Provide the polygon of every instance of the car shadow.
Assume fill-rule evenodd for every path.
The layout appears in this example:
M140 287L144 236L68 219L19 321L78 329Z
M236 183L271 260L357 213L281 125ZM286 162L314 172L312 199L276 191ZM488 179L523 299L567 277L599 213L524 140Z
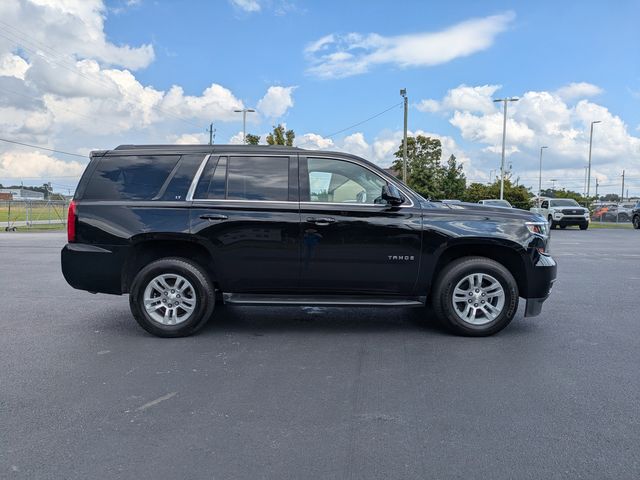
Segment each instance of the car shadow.
M200 333L206 335L236 332L260 334L271 333L304 332L333 332L337 333L354 332L388 332L404 330L412 330L429 332L435 334L446 334L446 332L426 308L412 308L326 307L249 307L217 305L214 315Z

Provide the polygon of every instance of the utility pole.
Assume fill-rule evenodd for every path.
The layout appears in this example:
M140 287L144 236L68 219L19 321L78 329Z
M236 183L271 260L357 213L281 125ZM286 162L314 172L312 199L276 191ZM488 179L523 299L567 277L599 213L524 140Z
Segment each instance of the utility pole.
M407 183L407 138L408 116L408 100L406 88L400 89L400 94L403 98L404 110L404 123L403 146L403 154L402 175L402 179L405 184Z
M625 170L623 170L622 175L622 185L621 198L621 202L624 202L624 193L625 175Z
M589 149L588 158L588 174L587 183L586 196L588 199L590 192L590 186L591 168L592 148L593 130L594 124L601 123L601 121L592 121L590 125Z
M215 137L215 131L216 131L213 127L213 123L210 123L209 130L208 128L209 136L209 145L213 145L213 144Z
M541 190L542 170L542 158L543 150L549 148L546 146L541 146L540 149L539 171L539 179L538 200L538 208L540 207L541 199L540 201L541 194Z
M587 184L588 172L588 168L586 165L584 168L585 173L584 182L583 194L585 197L586 199L587 195Z
M243 115L243 143L246 144L246 114L255 112L255 109L244 108L242 109L237 109L233 111L236 113L242 113Z
M599 183L597 176L596 178L596 188L595 193L596 201L599 201L598 191Z
M515 102L519 100L518 98L514 97L508 97L501 99L494 99L493 102L503 102L504 106L503 123L502 153L501 158L501 166L500 173L501 171L500 194L500 199L502 200L504 196L504 169L505 155L506 133L507 107L507 102Z

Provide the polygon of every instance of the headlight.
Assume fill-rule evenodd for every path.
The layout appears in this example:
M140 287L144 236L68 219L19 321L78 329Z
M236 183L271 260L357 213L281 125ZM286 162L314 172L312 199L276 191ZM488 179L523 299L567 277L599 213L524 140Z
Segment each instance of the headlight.
M585 212L584 214L585 218L590 218L590 216L589 212Z
M540 235L546 236L548 232L548 226L547 222L526 222L526 226L528 230L532 233Z

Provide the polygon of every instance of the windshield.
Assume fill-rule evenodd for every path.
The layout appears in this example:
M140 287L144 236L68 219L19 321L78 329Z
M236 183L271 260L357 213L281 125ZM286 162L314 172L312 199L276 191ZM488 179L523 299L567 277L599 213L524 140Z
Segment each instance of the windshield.
M556 200L552 200L550 203L551 206L557 206L562 207L569 206L573 207L575 206L579 206L579 205L575 200L571 199L558 199Z

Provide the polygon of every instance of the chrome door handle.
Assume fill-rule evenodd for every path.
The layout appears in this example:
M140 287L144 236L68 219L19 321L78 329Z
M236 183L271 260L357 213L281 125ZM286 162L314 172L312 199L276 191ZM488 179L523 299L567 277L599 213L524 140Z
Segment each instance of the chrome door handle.
M213 221L214 220L224 220L228 219L228 216L221 214L204 214L199 216L200 219Z
M306 222L312 223L319 226L326 226L336 221L334 218L330 217L308 217Z

